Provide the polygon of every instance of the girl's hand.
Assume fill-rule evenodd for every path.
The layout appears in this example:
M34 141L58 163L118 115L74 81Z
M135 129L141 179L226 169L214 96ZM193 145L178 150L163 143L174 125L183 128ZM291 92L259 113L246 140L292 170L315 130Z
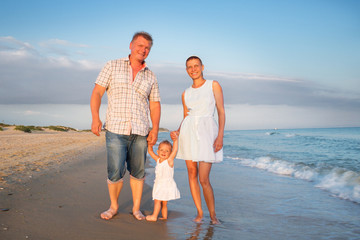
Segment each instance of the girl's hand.
M223 138L219 137L217 137L213 145L214 151L217 152L222 149L223 145Z

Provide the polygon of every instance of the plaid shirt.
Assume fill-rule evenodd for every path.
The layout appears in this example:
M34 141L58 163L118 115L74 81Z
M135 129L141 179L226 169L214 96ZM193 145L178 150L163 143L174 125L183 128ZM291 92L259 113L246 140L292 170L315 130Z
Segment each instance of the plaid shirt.
M125 58L109 61L106 64L100 73L95 83L106 88L108 99L108 105L105 124L105 129L113 133L125 135L135 134L143 136L147 135L149 131L149 101L160 101L160 97L158 85L156 77L152 71L146 66L138 72L133 82L132 79L132 70L129 58Z

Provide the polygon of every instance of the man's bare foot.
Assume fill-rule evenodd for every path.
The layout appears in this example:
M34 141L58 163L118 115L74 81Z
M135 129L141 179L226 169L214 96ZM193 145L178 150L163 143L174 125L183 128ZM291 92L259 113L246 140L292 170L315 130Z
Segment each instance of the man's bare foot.
M134 212L133 211L133 215L137 220L141 220L145 219L145 217L139 209L138 211Z
M147 217L146 215L146 220L149 221L157 221L157 217L152 215L148 215Z
M110 208L109 209L105 211L100 214L100 217L105 220L109 220L114 217L117 213L117 210Z

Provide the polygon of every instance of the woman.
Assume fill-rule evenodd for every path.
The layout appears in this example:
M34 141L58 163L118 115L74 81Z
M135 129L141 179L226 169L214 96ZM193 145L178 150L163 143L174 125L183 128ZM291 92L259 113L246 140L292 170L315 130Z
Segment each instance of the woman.
M204 79L203 74L204 66L200 58L196 56L191 56L186 61L186 71L193 81L192 85L182 93L182 99L184 114L184 118L179 129L171 133L173 139L179 134L179 148L177 158L186 160L186 164L188 172L189 182L191 192L197 211L197 215L194 221L201 222L203 218L203 212L201 204L200 182L205 200L210 214L212 224L220 224L215 212L215 202L213 190L209 179L212 163L222 162L223 156L222 152L225 120L225 114L222 88L218 82ZM216 107L218 116L218 127L214 118L215 107Z

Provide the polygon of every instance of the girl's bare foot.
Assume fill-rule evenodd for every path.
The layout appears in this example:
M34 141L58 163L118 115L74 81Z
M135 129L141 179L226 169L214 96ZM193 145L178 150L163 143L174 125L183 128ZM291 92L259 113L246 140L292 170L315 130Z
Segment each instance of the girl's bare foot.
M152 215L148 215L147 217L146 215L146 220L149 221L157 221L157 217Z
M100 217L105 220L109 220L114 217L117 213L117 210L110 208L109 209L101 213Z

